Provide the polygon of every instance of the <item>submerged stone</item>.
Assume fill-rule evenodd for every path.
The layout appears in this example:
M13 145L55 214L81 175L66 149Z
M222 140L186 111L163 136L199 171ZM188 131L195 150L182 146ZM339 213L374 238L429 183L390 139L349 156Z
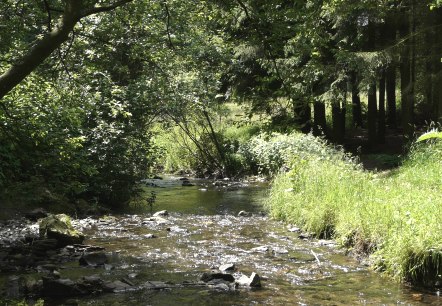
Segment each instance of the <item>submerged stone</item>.
M93 252L89 253L86 253L81 256L79 260L80 265L87 266L97 267L98 266L103 266L108 263L108 256L103 252Z

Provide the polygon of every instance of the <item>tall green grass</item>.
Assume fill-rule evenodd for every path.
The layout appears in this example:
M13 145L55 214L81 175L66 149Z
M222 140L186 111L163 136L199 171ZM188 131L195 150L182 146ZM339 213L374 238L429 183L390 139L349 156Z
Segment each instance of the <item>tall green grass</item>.
M410 154L401 167L387 175L365 171L352 161L338 156L326 158L313 154L301 158L296 155L292 156L291 170L275 178L267 205L273 217L302 226L305 230L313 232L320 236L334 237L343 245L363 253L370 254L374 267L400 279L423 285L433 286L442 279L442 141L423 145L415 145Z

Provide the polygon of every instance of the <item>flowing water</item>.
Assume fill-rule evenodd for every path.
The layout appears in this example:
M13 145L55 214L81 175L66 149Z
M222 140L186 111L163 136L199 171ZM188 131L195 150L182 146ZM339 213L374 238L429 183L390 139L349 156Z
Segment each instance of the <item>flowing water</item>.
M181 186L182 182L174 177L165 180L151 181L158 187L149 187L149 191L156 191L154 210L168 210L170 215L161 219L151 219L148 211L140 211L136 214L118 216L101 220L86 231L88 238L85 243L104 247L111 256L110 266L103 268L80 268L77 263L69 263L60 271L63 277L74 279L86 275L99 274L101 278L112 280L125 278L136 284L152 281L160 281L180 285L166 290L140 290L123 293L98 295L51 302L55 304L84 305L368 305L442 305L442 299L435 293L418 292L373 272L345 254L333 242L314 239L301 239L298 233L289 231L286 225L269 219L263 213L262 201L266 194L266 187L259 183L251 183L246 186L231 185L215 186L206 181L192 181L196 186ZM238 272L249 276L253 271L261 276L262 288L225 291L196 285L202 273L209 272L225 263L234 263ZM238 216L239 211L248 211L249 216ZM149 238L151 233L157 238Z

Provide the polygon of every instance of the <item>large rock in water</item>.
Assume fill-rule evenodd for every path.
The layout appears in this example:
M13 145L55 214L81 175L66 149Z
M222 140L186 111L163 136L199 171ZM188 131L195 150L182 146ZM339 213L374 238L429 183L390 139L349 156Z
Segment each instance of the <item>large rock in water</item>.
M57 242L57 247L63 247L72 244L81 244L85 238L83 234L74 229L70 221L70 217L64 214L60 214L56 215L51 215L47 217L40 220L39 225L39 231L40 237L45 238L55 239Z

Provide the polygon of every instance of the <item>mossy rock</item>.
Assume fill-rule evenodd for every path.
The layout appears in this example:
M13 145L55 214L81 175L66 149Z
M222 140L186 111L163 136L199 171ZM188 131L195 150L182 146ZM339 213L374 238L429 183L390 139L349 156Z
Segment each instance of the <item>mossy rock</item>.
M47 217L40 220L39 225L39 231L40 237L45 238L53 239L57 240L57 247L63 247L67 245L74 244L81 244L85 238L83 234L78 231L74 229L71 223L70 217L64 214L60 214L56 215L51 215Z

